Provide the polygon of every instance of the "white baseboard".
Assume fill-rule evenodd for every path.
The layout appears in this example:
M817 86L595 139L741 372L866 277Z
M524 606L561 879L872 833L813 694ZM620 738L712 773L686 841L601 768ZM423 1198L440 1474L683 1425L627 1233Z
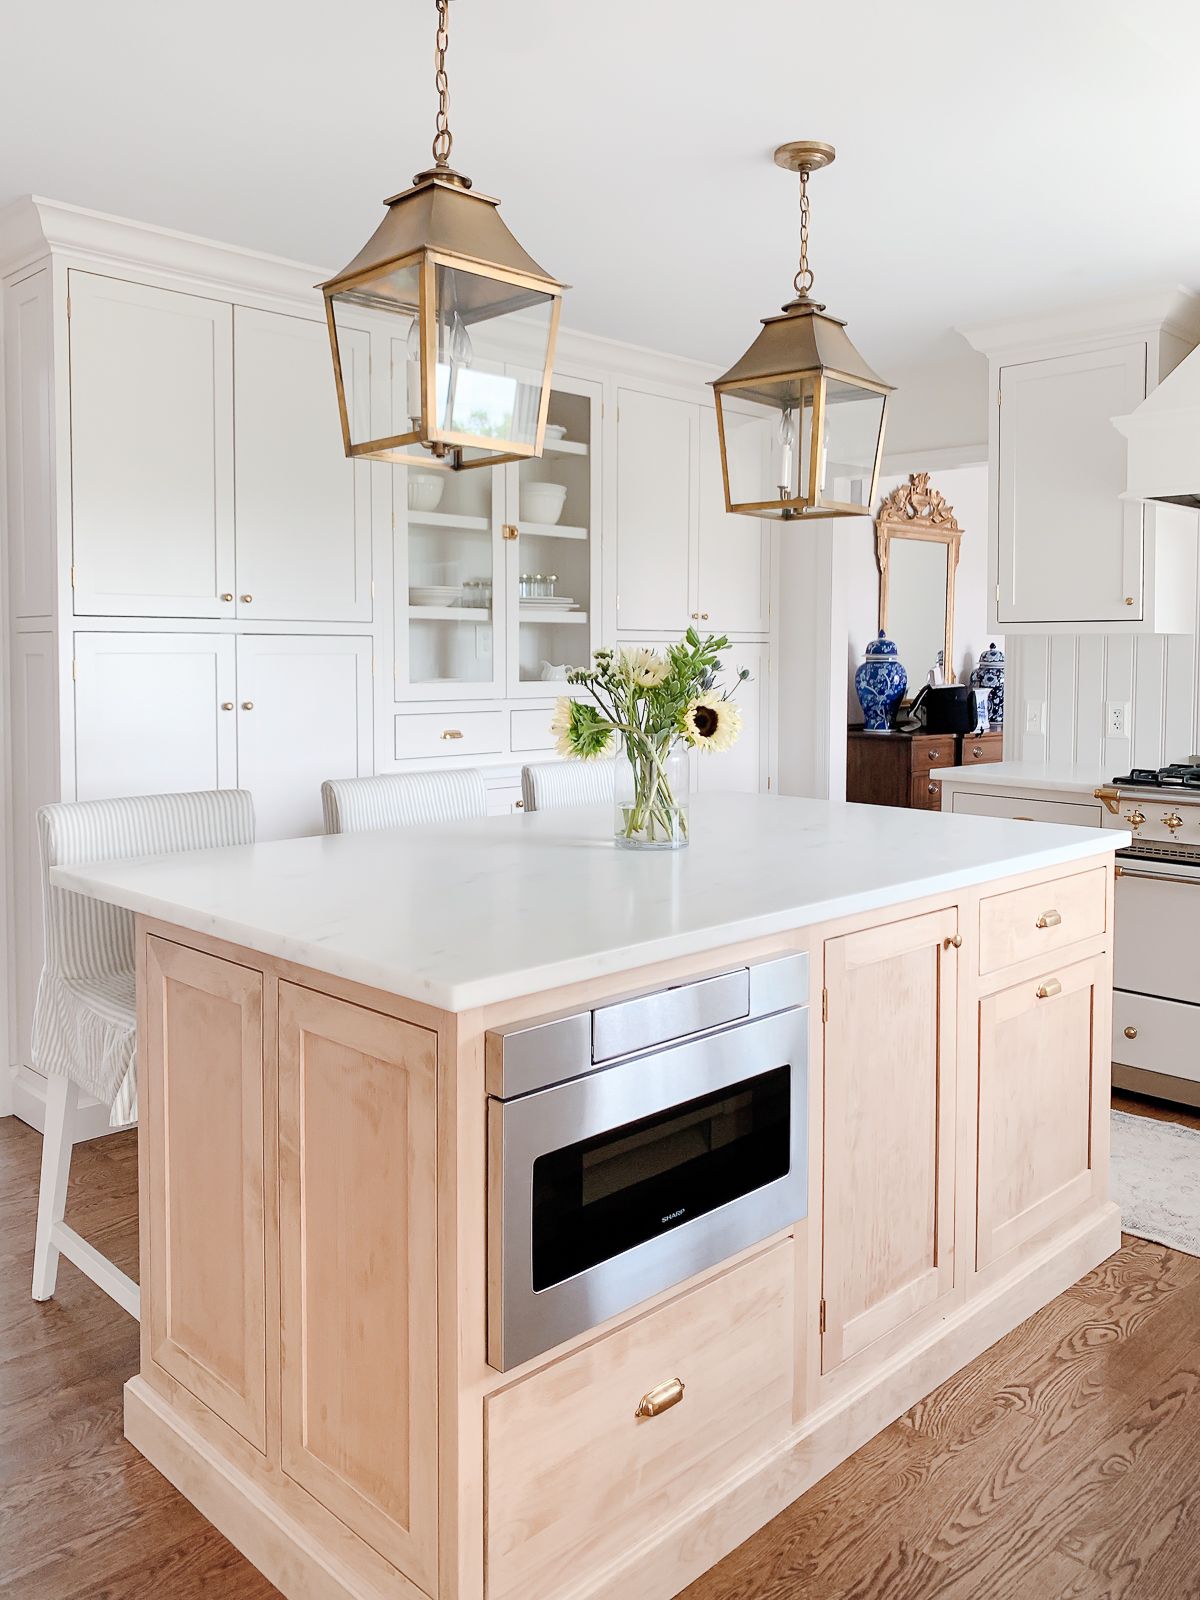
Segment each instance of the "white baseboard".
M11 1068L12 1084L12 1113L40 1133L44 1132L45 1120L45 1077L28 1066L21 1065ZM109 1124L109 1109L91 1097L81 1093L76 1114L73 1142L81 1142L120 1131Z

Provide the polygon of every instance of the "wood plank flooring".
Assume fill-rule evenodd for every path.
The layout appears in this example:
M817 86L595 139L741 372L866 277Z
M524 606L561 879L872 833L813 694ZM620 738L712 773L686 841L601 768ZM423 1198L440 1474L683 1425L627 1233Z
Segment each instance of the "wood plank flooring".
M1200 1259L1128 1238L1121 1251L924 1400L686 1591L686 1600L1200 1600ZM29 1297L40 1138L11 1117L0 1121L0 1594L22 1600L270 1600L276 1591L122 1439L121 1385L137 1366L137 1326L65 1262L55 1300L38 1306ZM136 1277L136 1135L128 1132L76 1148L67 1219ZM1160 1109L1125 1095L1113 1097L1119 1109L1156 1113ZM1200 1128L1200 1115L1170 1112L1175 1119Z

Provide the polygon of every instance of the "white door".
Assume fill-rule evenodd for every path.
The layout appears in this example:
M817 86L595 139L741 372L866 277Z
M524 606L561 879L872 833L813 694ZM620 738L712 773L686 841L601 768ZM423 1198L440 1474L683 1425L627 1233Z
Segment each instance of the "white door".
M237 307L234 314L235 474L238 615L250 619L301 621L369 621L371 617L371 466L365 461L350 462L344 455L328 334L324 321ZM343 377L352 405L360 411L369 405L369 334L349 331L340 340Z
M619 393L617 436L616 619L620 631L682 631L690 624L690 584L689 561L697 510L697 443L699 407L690 403L625 389Z
M322 832L321 784L324 779L369 775L372 771L372 641L366 637L243 635L237 641L238 784L254 795L258 839L295 837Z
M699 414L699 462L698 529L694 591L691 610L700 612L700 630L721 633L766 633L769 629L769 526L764 520L726 512L715 411L701 407ZM748 430L730 430L730 448L735 449L757 443Z
M234 615L232 307L196 296L75 271L69 274L73 565L76 615L211 617Z
M1007 366L1000 373L998 517L998 616L1001 623L1040 622L1133 621L1143 615L1142 555L1143 507L1119 498L1125 484L1125 442L1110 420L1133 410L1146 394L1147 347L1142 341L1107 349Z
M77 632L74 639L75 750L76 758L75 799L84 800L236 786L237 776L234 639L218 634L165 633Z
M737 742L730 750L722 752L697 752L694 758L695 784L698 791L729 791L754 793L767 788L769 752L769 707L770 673L769 648L766 642L734 642L723 656L722 686L730 686L740 668L749 668L752 677L738 688L734 699L743 716L742 731Z

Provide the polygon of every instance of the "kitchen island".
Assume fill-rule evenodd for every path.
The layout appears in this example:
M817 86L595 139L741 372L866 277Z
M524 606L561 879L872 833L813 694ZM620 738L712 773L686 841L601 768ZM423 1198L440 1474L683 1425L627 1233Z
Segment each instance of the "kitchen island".
M1118 1247L1119 1217L1106 1192L1113 854L1124 833L761 796L702 795L693 807L691 847L653 856L614 849L608 810L583 809L55 870L58 885L120 904L138 915L142 1368L126 1387L126 1436L289 1597L434 1597L438 1600L666 1600L910 1405ZM496 1237L507 1208L505 1109L557 1095L554 1051L583 1050L581 1105L594 1106L614 1070L650 1083L667 1058L685 1078L675 1145L713 1114L698 1074L713 1052L747 1040L744 1076L726 1110L733 1143L756 1130L750 1039L766 1050L791 1126L762 1233L718 1258L689 1256L687 1242L738 1206L662 1218L658 1237L621 1248L629 1261L679 1245L679 1271L618 1312L594 1299L591 1322L526 1355L500 1349L495 1322L522 1247ZM596 1184L581 1123L575 1214L610 1193L652 1119L641 1120ZM529 1302L564 1285L536 1280Z

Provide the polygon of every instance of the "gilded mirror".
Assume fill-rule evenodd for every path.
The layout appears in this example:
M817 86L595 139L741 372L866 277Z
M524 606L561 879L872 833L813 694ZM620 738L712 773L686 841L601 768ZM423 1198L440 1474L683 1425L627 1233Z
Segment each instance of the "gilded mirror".
M898 655L908 674L910 698L922 686L941 652L947 682L955 679L953 647L955 581L962 530L944 497L929 485L929 473L916 473L886 497L876 518L876 554L879 571L879 625L896 644Z

